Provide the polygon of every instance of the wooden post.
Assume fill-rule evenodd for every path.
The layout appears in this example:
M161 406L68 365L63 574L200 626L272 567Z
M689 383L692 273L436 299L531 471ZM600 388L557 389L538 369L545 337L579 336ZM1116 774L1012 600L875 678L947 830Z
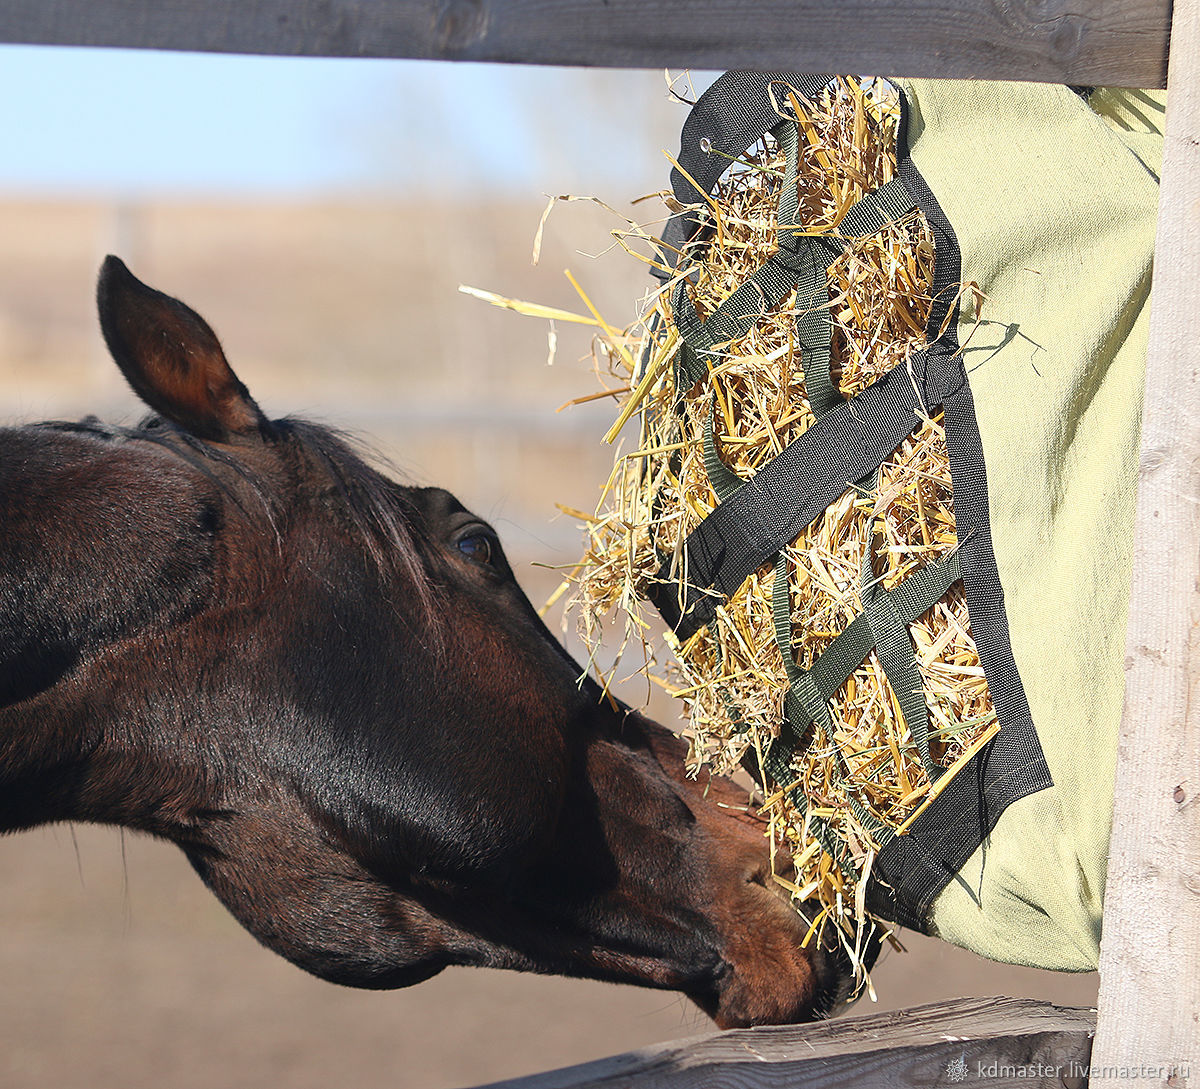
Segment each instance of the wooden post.
M1174 10L1169 73L1169 95L1154 274L1126 668L1126 693L1119 745L1102 948L1098 1033L1093 1056L1092 1084L1200 1085L1200 293L1200 0L1177 0Z

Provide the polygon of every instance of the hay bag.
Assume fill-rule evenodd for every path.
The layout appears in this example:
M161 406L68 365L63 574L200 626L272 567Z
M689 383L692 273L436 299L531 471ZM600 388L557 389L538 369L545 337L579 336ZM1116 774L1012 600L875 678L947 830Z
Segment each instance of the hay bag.
M650 305L625 374L629 387L617 425L637 421L636 448L620 455L594 522L576 596L588 637L614 608L641 634L647 602L668 622L669 681L688 709L695 760L725 772L743 763L763 781L774 843L787 845L791 862L775 876L811 914L812 932L833 925L855 951L872 921L899 922L1001 960L1072 971L1097 965L1128 597L1135 478L1163 108L1160 94L1015 84L869 80L735 72L722 77L695 105L684 127Z

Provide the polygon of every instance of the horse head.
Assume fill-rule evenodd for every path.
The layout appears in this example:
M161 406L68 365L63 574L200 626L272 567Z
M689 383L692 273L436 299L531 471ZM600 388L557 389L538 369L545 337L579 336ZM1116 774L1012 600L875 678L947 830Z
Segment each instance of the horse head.
M730 782L687 777L681 740L605 695L563 651L519 589L494 530L442 490L398 485L368 466L344 437L308 421L267 419L234 373L209 325L187 306L142 284L114 257L102 269L98 294L102 331L118 367L154 414L136 427L113 427L93 419L0 430L0 831L67 819L116 823L175 841L223 904L264 944L315 975L344 984L382 989L417 983L451 964L487 965L635 983L685 992L723 1026L802 1020L826 1013L848 989L844 963L805 938L803 922L773 890L763 830Z

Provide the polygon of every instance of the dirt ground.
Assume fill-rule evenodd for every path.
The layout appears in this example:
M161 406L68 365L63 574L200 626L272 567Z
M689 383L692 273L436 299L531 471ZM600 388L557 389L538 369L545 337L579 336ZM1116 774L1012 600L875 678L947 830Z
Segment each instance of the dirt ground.
M270 414L302 411L367 433L409 477L448 485L497 526L532 596L544 598L558 577L548 566L568 564L578 555L579 531L553 504L591 508L613 457L598 441L612 415L605 402L558 414L562 402L596 389L584 355L587 337L560 337L557 362L548 368L545 325L493 310L456 292L459 282L579 310L559 272L570 264L610 320L623 325L644 285L642 267L616 253L594 263L575 252L607 248L606 223L581 208L551 221L540 269L527 261L539 206L437 208L396 205L261 207L228 206L0 205L0 409L4 419L98 414L129 419L138 411L99 344L91 301L93 277L103 252L120 252L142 278L191 302L213 322L241 376ZM0 1084L8 1089L91 1089L386 1086L425 1089L476 1084L706 1031L706 1019L674 995L603 984L454 969L414 989L392 993L356 992L313 980L256 945L208 894L173 847L106 829L54 827L0 839ZM1062 976L989 964L940 943L906 935L909 954L888 954L874 975L881 1010L963 995L1024 994L1081 1006L1095 1002L1096 976Z

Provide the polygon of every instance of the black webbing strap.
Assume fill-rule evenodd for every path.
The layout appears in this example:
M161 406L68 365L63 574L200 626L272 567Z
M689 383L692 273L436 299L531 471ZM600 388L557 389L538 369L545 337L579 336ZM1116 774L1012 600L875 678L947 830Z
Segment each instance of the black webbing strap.
M867 195L870 199L864 198L848 209L838 224L837 231L839 236L846 239L870 235L881 230L892 222L901 218L918 206L902 180L897 175Z
M814 415L823 415L843 399L831 375L833 326L829 310L828 274L830 265L842 251L842 244L799 233L804 227L800 222L798 191L799 131L797 123L785 122L774 130L785 153L785 170L777 206L776 235L779 248L772 260L791 273L796 288L794 334L799 348L807 395Z
M830 408L838 396L829 374L832 327L828 312L827 266L842 247L795 234L797 211L798 131L794 121L782 121L770 130L785 154L785 167L777 210L776 253L764 261L742 284L716 307L706 321L701 322L683 279L677 284L672 297L672 312L683 342L675 366L674 378L677 407L689 389L706 373L713 347L744 336L764 315L781 304L794 290L797 294L795 308L798 314L796 329L806 380L812 370L812 382L820 396L820 409Z
M682 127L678 167L671 170L671 185L676 200L686 208L669 219L663 232L663 255L666 268L652 268L655 275L664 280L669 279L684 249L700 235L701 226L695 206L711 192L734 158L739 157L781 121L770 90L773 84L794 89L805 98L816 98L831 80L831 76L776 72L731 71L724 74L696 102Z
M796 699L787 709L787 728L773 743L764 759L765 768L777 782L788 782L791 759L806 745L809 727L813 724L823 727L832 737L832 723L828 703L877 646L870 619L866 612L860 613L825 649L806 670L797 665L790 651L790 604L788 600L786 571L777 567L773 595L773 609L777 637L784 652L784 665ZM956 552L944 561L927 563L889 591L875 583L875 599L894 612L907 637L907 628L945 595L953 583L962 576ZM928 753L928 727L926 718L925 753Z
M744 483L741 478L721 460L716 448L712 412L706 420L703 435L703 450L706 472L718 500L723 500Z
M871 563L872 548L869 541L863 556L860 592L864 615L867 620L880 664L888 681L930 781L935 781L942 773L942 769L933 762L930 750L928 709L924 697L924 685L919 673L907 620L901 613L892 595L884 591L881 580L874 578ZM928 569L923 569L904 581L919 577Z
M745 336L764 314L784 301L796 287L796 273L772 257L767 260L714 310L705 321L701 321L687 290L687 280L681 281L676 287L672 297L672 311L682 342L676 363L674 379L677 403L706 372L710 361L717 362L710 352L714 346Z
M810 744L810 726L814 724L823 731L830 749L825 758L825 772L831 784L838 787L861 826L879 843L886 839L888 831L862 804L848 785L850 770L834 737L834 728L827 696L819 690L811 671L798 667L791 652L790 595L786 556L782 551L777 563L772 593L772 606L776 640L783 652L783 661L790 684L785 699L784 718L779 735L765 753L764 764L778 783L785 784L792 780L791 762L795 754ZM808 813L807 820L810 827L826 827L826 822ZM794 805L805 793L797 788L790 792Z
M829 309L828 271L834 257L826 244L817 239L803 237L798 239L796 252L782 250L775 258L782 263L793 262L788 266L796 272L797 294L794 305L795 319L795 336L800 348L801 365L810 407L816 417L822 416L844 400L831 375L833 329Z
M717 604L736 590L748 576L792 540L850 486L874 470L891 455L918 422L917 409L925 404L940 404L941 367L930 367L924 353L914 353L907 366L897 366L851 399L839 403L715 508L685 539L679 557L667 557L647 592L670 627L684 640L713 618Z

